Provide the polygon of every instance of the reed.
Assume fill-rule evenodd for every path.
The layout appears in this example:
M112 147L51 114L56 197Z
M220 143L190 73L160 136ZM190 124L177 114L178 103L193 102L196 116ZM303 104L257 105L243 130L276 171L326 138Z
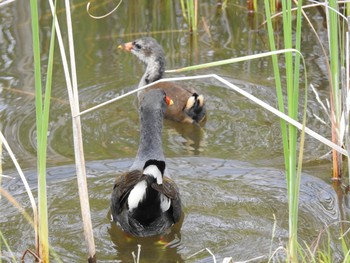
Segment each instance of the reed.
M72 113L74 115L79 112L79 102L75 62L73 35L71 22L70 5L69 1L65 1L67 22L69 52L71 73L69 74L67 58L65 54L62 37L60 33L59 26L55 10L56 2L49 1L53 18L49 54L48 67L46 76L46 84L44 96L44 101L42 101L43 93L41 83L42 83L41 74L38 11L37 0L31 0L32 27L33 35L34 62L35 70L36 108L38 170L38 211L39 215L38 226L38 243L37 254L42 262L49 262L48 220L46 182L46 160L47 140L50 106L54 47L57 25L57 31L58 41L62 58ZM81 128L80 121L80 117L75 117L72 122L78 184L85 235L88 246L89 254L88 262L95 262L95 246L93 236L86 177Z
M0 263L2 262L1 256L2 250L3 252L1 245L3 242L5 246L5 247L10 254L11 256L11 262L12 262L16 263L16 259L13 253L6 240L1 231L0 232Z
M183 16L187 22L189 27L190 32L195 32L197 31L198 11L198 0L186 0L186 4L185 5L185 0L181 0L180 3Z
M280 123L282 132L285 166L287 183L289 216L289 236L288 253L289 261L294 262L298 262L298 243L297 239L298 219L298 206L300 182L303 147L303 132L302 134L299 161L297 164L297 130L291 125L287 125L282 119ZM298 116L299 91L300 56L298 52L294 57L289 53L285 54L286 75L287 97L287 107L288 115L293 119L297 120ZM284 48L293 48L292 33L292 7L291 1L282 0L282 10ZM272 60L275 78L275 82L278 99L278 106L280 111L284 112L285 106L282 89L282 85L277 57L273 55ZM276 46L274 38L274 32L271 19L271 14L269 1L265 0L265 7L269 40L271 50L276 50ZM301 31L301 6L302 2L298 0L298 6L296 24L295 41L294 45L296 50L300 51ZM305 108L304 115L305 117Z
M58 21L54 15L54 22L56 26L57 38L59 46L59 50L61 55L64 72L67 88L72 117L73 136L74 152L77 178L80 202L83 226L85 239L88 251L88 262L91 263L96 262L96 252L93 232L92 227L89 199L87 183L85 162L83 146L82 134L79 103L79 97L77 79L75 60L73 33L69 0L65 0L66 17L67 21L68 41L70 64L70 69L69 71L68 61ZM52 0L49 1L52 13L54 14L54 6Z
M330 100L331 110L330 114L332 126L332 140L336 143L341 145L339 133L341 114L341 101L340 82L339 55L339 47L338 22L339 22L337 13L332 11L338 11L338 3L334 0L329 0L329 8L326 8L327 20L327 24L329 40L329 49L330 71L329 81L330 85ZM338 180L341 176L341 156L335 152L332 153L333 167L333 178Z
M38 178L38 235L36 238L38 239L37 256L44 262L49 262L49 250L48 227L47 195L46 176L47 135L48 129L50 107L50 103L52 79L53 60L55 37L55 23L52 24L51 39L50 46L45 90L44 97L44 101L42 101L43 93L42 87L41 68L40 46L39 27L38 10L37 1L32 0L30 1L32 25L33 47L34 61L35 83L36 113L37 141L37 156Z

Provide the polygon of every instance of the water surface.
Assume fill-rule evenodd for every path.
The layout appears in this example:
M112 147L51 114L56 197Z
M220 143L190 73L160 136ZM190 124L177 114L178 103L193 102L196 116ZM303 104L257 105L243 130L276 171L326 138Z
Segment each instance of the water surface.
M185 215L182 224L162 238L163 242L159 243L159 237L147 239L129 239L109 221L109 200L115 176L128 170L138 149L139 125L135 96L131 96L82 117L84 150L87 163L89 191L98 260L102 262L132 262L131 251L137 251L137 244L141 244L141 262L214 262L207 251L186 259L203 248L211 249L220 263L224 257L232 257L237 261L263 256L256 262L265 262L273 250L286 245L288 237L288 209L282 145L278 118L214 80L186 81L206 97L208 113L207 122L200 128L164 121L163 145L169 168L181 191ZM168 69L268 51L265 30L261 25L264 15L249 16L244 1L232 1L224 11L213 1L200 1L199 9L201 20L197 36L189 34L178 3L174 1L155 2L151 1L123 2L121 9L106 19L94 20L86 14L84 1L73 1L72 15L76 55L80 105L83 110L134 89L143 73L143 68L136 58L116 48L118 44L146 35L154 36L164 47ZM0 8L1 45L0 70L0 127L12 148L36 196L36 145L34 83L29 2L19 0ZM56 51L48 143L48 180L50 239L52 247L64 262L85 262L86 255L75 173L70 109L59 52ZM325 226L349 218L347 203L340 203L330 184L331 164L327 158L322 158L330 149L307 135L305 147L300 203L299 230L300 240L311 245ZM273 106L277 105L271 62L269 58L197 71L190 74L217 74ZM0 209L0 228L18 260L25 249L34 247L33 230L17 209L2 197ZM328 83L322 55L313 35L305 25L302 45L308 67L309 81L315 86L324 102L328 94ZM3 171L12 178L2 178L2 186L30 213L29 199L6 151L3 151ZM330 129L315 118L314 114L330 123L312 92L308 93L307 126L330 139ZM42 68L46 70L51 22L47 2L40 3L41 26ZM331 246L336 263L341 257L338 228L336 223L330 230ZM322 37L326 37L321 18L315 9L306 11ZM106 1L102 3L92 3L92 12L97 15L105 13L113 8L114 2ZM59 3L58 12L62 31L66 36L63 3ZM2 247L2 259L9 261L10 254ZM208 26L210 35L204 29L204 23Z

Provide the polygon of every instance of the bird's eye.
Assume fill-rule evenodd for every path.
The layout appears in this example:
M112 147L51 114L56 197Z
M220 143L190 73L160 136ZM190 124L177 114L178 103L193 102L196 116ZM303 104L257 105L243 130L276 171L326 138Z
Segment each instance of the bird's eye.
M136 43L135 43L134 47L137 49L141 49L141 45Z

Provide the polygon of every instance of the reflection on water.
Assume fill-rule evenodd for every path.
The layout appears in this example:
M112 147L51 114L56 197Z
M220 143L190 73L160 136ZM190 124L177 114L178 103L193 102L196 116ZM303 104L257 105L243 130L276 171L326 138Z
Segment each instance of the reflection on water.
M229 160L198 157L168 158L169 172L178 185L182 199L184 214L183 222L161 237L136 238L126 235L115 224L110 222L109 209L110 201L115 175L127 171L132 163L132 159L87 162L89 192L93 226L97 251L97 258L103 262L111 262L117 260L131 263L133 250L137 255L137 245L141 244L141 258L143 262L212 262L211 256L203 252L186 261L190 255L204 248L209 248L220 262L225 257L232 257L237 261L245 260L263 255L263 263L269 255L270 251L281 245L286 245L288 238L288 222L287 193L284 172L278 169L257 167L248 163ZM50 240L52 246L64 262L80 262L85 256L86 247L82 243L83 235L74 165L67 165L49 169L48 177ZM325 226L340 220L337 199L330 185L315 177L304 174L301 183L299 234L301 239L310 244L318 238L319 231ZM18 258L21 252L33 246L33 231L16 209L5 200L1 201L0 214L5 215L0 218L1 228L11 247L16 247L15 253ZM17 201L25 207L29 207L27 196L19 179L6 179L2 180L5 189L13 194ZM334 258L340 258L341 252L337 238L339 234L339 229L335 226L330 228L331 242ZM36 171L24 172L35 192L36 182ZM272 239L272 231L276 223L275 233ZM327 240L327 236L322 236L320 240ZM18 178L16 174L10 176Z
M180 230L183 222L183 216L179 222L175 225L168 231L162 235L159 235L151 237L134 237L127 234L120 229L115 223L111 223L109 229L108 227L108 232L110 235L111 240L115 245L117 259L126 262L130 261L132 253L133 251L137 256L138 247L140 244L141 254L141 262L184 262L182 257L178 250L181 240L181 234Z

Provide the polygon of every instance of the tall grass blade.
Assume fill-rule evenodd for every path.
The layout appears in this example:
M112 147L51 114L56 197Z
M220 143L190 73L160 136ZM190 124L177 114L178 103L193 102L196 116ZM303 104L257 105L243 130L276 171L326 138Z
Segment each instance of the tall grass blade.
M350 112L350 33L349 35L350 29L350 18L347 19L347 24L348 30L346 33L346 57L345 61L346 67L346 75L345 96L345 105L344 109L345 123L345 141L346 149L350 157L350 116L349 118ZM348 165L348 175L349 185L350 183L350 160L349 157L347 161ZM350 7L350 3L346 5L348 6L346 7Z
M250 55L222 60L214 62L205 63L197 65L185 67L177 69L170 70L166 70L167 73L177 73L194 70L202 69L211 67L215 67L229 64L241 62L266 57L270 57L270 55L273 59L275 54L276 55L288 53L301 53L297 50L292 48L288 49L274 50L273 51Z
M339 89L340 87L339 81L340 77L339 62L339 53L338 24L338 14L337 16L338 6L337 1L333 0L328 1L328 3L330 8L326 8L327 20L327 25L329 44L329 55L330 61L331 75L329 80L330 84L330 94L331 112L332 134L332 139L335 144L341 145L341 142L339 136L340 121L341 111L341 101ZM332 157L333 165L333 179L339 179L341 175L341 158L337 153L333 151ZM332 11L336 9L336 12Z
M285 122L281 121L281 125L286 173L288 197L289 219L289 236L288 253L289 261L294 262L298 262L298 245L297 236L298 214L298 205L300 181L302 160L305 123L305 108L304 111L304 117L302 129L301 138L298 167L297 166L297 130L295 126L289 124L287 130ZM300 50L301 34L301 9L302 1L298 1L295 47L298 51L294 57L291 53L285 53L286 78L287 94L287 102L288 116L296 121L298 117L299 91ZM282 0L282 7L283 33L284 49L293 49L293 37L292 1ZM277 57L273 56L272 59L275 77L275 81L280 111L284 111L284 101L282 93L282 87ZM276 50L274 38L274 32L271 20L271 15L269 2L265 0L265 6L270 47L272 51Z
M15 257L5 238L3 235L1 229L0 231L0 243L4 243L5 246L7 251L9 252L11 256L12 262L16 263L17 262ZM0 263L2 262L2 256L1 254L3 250L1 249L1 245L0 247Z
M42 124L41 120L42 116L42 94L41 73L40 50L39 26L38 15L38 10L37 1L31 0L30 2L32 22L33 51L34 59L35 90L36 100L36 111L37 139L38 167L38 184L42 183L42 178L40 175L41 170L40 161L40 147L42 135ZM37 253L44 262L48 262L49 258L48 247L48 231L45 227L45 219L40 218L40 214L46 206L41 203L38 210L39 214L39 220L34 222L36 224L35 229L38 228L38 232L35 233L36 245ZM47 191L39 188L39 195L40 197L43 191ZM39 200L39 204L40 202L43 200Z
M54 12L54 18L53 18L49 51L48 63L44 100L43 110L41 118L36 122L42 122L42 130L40 134L41 137L38 136L38 155L39 165L38 172L39 170L38 191L39 219L40 240L45 251L41 253L44 262L48 262L49 251L48 228L48 221L47 198L46 171L47 143L47 139L49 119L50 107L51 95L52 83L53 59L55 43L55 26L54 19L56 15L56 12ZM41 100L41 96L35 100ZM56 0L55 5L56 7Z

